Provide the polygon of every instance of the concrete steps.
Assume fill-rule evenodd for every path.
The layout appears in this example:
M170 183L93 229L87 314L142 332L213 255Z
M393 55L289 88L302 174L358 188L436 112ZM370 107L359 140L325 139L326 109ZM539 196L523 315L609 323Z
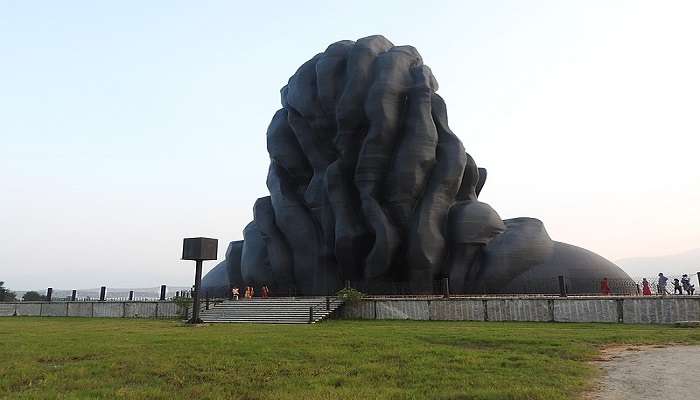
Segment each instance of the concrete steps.
M319 322L331 315L342 305L342 301L334 297L316 297L312 298L270 298L266 299L258 298L251 299L229 300L211 306L209 310L201 310L200 317L204 323L261 323L284 324L305 324Z

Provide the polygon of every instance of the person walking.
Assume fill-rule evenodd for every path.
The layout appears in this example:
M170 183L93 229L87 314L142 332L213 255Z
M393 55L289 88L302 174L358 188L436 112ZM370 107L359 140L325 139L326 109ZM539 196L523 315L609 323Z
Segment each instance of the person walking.
M690 295L694 294L694 285L691 285L690 280L687 274L683 274L682 278L681 279L681 284L686 293L686 294Z
M232 300L239 300L239 298L240 292L238 287L233 287L231 290L231 296Z
M269 290L267 286L265 285L263 285L261 289L261 294L262 298L266 298L265 299L269 297Z
M605 296L609 296L611 294L611 290L609 286L608 280L607 276L606 278L605 276L601 282L601 294Z
M658 275L659 277L657 282L658 290L658 294L663 296L667 294L666 286L668 281L668 278L663 275L663 273L659 273Z
M683 293L682 285L681 284L679 280L680 279L675 278L673 281L674 291L674 295L679 294L677 295L682 295Z
M652 295L650 285L646 278L643 278L642 283L642 293L644 296L648 296Z

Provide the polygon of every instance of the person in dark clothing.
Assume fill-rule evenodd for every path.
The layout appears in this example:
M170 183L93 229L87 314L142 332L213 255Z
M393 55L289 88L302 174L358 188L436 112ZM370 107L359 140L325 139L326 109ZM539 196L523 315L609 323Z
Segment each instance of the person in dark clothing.
M674 291L674 295L679 294L677 295L682 295L683 293L682 285L681 284L679 280L677 278L673 280Z
M663 275L663 273L659 273L657 283L658 287L657 290L659 295L663 295L667 294L666 286L668 281L668 278Z
M688 295L692 295L694 292L694 285L690 285L690 280L687 274L684 274L681 279L681 285Z

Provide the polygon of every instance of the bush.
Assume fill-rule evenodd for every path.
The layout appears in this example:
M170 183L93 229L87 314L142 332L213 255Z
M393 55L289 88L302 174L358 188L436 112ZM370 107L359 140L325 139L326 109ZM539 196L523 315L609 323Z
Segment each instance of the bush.
M41 294L35 291L29 291L25 293L24 294L22 298L23 301L45 301L48 299L45 295L41 295Z
M358 301L362 299L365 295L361 292L355 289L351 288L345 288L337 292L337 297L347 302L353 303Z
M186 298L181 296L173 299L173 300L177 306L178 314L180 316L183 318L187 318L188 310L191 310L193 305L193 298Z

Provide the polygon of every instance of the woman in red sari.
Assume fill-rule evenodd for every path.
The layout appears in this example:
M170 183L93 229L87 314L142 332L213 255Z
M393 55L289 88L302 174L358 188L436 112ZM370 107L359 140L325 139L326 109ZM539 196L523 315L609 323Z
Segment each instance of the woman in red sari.
M647 278L643 278L642 285L642 291L644 296L649 296L652 294L649 283L646 279Z

